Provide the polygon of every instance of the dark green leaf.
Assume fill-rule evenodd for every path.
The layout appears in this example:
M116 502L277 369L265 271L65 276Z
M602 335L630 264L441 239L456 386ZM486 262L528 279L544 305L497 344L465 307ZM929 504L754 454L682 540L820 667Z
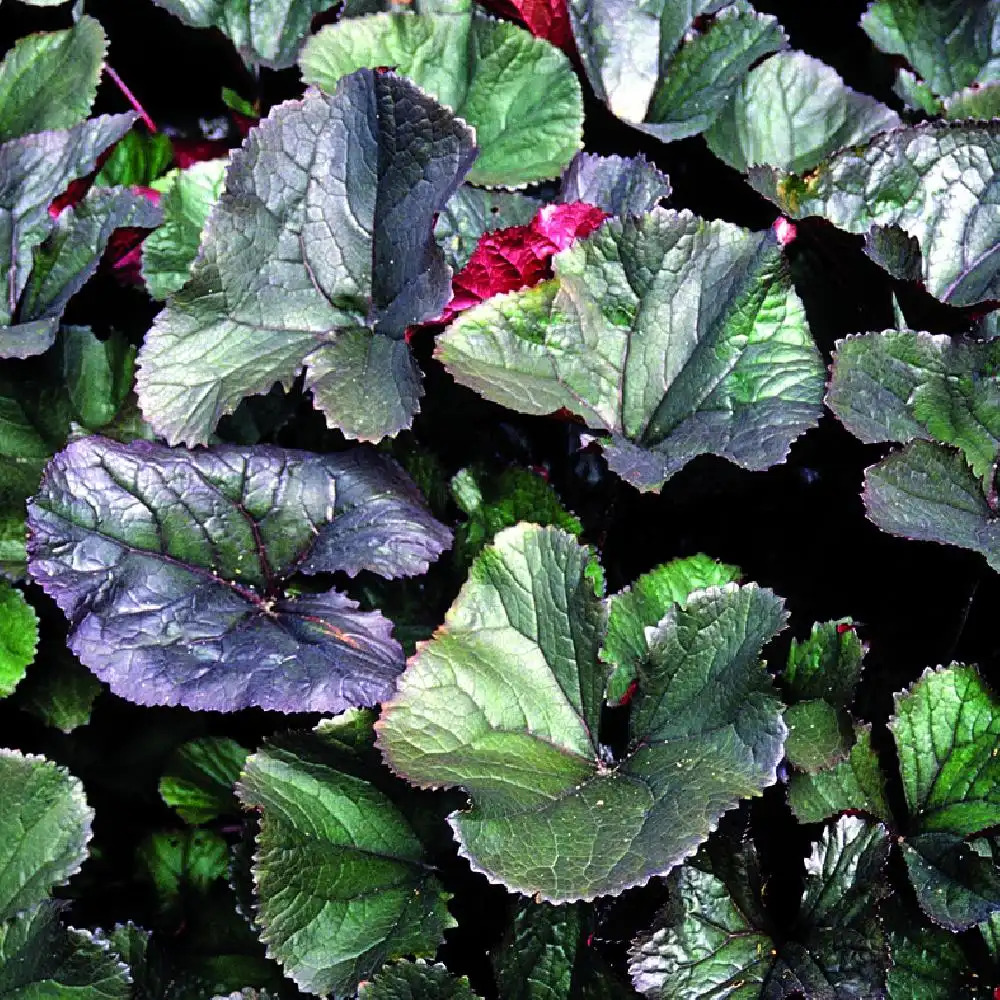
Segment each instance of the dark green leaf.
M414 963L404 961L386 966L372 981L361 984L358 994L359 1000L479 1000L478 995L473 993L466 978L457 979L450 974L445 966L438 964L429 965L419 959Z
M47 656L33 668L18 689L15 701L18 706L47 725L66 733L89 723L93 706L103 687L94 675L82 665L64 646L58 654Z
M136 856L136 877L151 884L160 912L168 913L179 908L185 895L203 896L214 882L225 877L229 866L229 849L225 839L218 834L207 830L183 830L172 832L158 832L150 834L139 846Z
M845 759L850 752L854 738L849 716L843 709L839 709L824 699L809 699L793 704L785 710L784 717L788 732L785 749L787 759L794 767L811 772L825 770Z
M800 643L793 638L790 646L787 664L781 676L785 688L795 700L822 698L834 706L847 707L852 700L863 669L865 648L849 618L813 624L809 638Z
M972 981L968 960L954 934L932 926L923 926L906 934L895 932L890 934L889 941L892 964L887 976L888 1000L979 1000L986 993L985 989Z
M162 132L152 133L133 129L118 142L102 165L94 181L95 186L140 186L149 187L165 173L173 160L173 146L169 137Z
M169 759L159 783L159 792L165 803L173 808L185 822L193 824L205 823L234 809L234 787L249 751L230 738L209 736L190 741L177 748Z

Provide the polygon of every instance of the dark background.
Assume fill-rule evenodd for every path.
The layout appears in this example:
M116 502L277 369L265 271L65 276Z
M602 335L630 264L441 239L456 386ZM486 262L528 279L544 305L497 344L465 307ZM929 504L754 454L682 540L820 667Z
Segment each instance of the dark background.
M586 540L600 545L611 591L668 558L702 551L743 568L745 577L784 595L792 615L790 629L768 651L772 664L782 663L790 636L805 637L813 621L852 615L871 650L857 704L858 716L874 722L878 749L891 770L893 747L881 725L892 713L892 697L928 668L954 659L979 663L995 688L1000 644L994 622L1000 581L974 553L890 537L866 521L859 494L865 468L888 451L856 442L829 414L793 446L788 462L765 473L748 473L718 458L699 458L670 480L659 495L640 493L608 473L600 456L578 450L579 427L552 419L521 418L458 388L430 357L431 342L416 342L427 377L427 396L412 439L436 452L450 474L470 461L543 466L566 504L583 518ZM88 862L72 916L82 925L108 924L131 917L156 922L131 875L134 847L151 828L169 828L178 821L157 799L156 783L165 755L182 740L205 733L227 734L254 746L268 733L315 720L250 711L235 716L135 707L105 693L90 724L67 737L44 727L17 709L16 698L0 705L0 744L49 755L82 777L96 812L100 860ZM221 115L223 85L269 105L301 93L296 70L251 77L220 33L190 30L147 0L90 0L85 7L110 35L109 61L157 122L196 135L200 117ZM862 255L859 241L816 221L801 224L790 254L814 334L827 358L838 337L892 326L891 292L898 294L912 326L951 333L967 327L967 318L893 282ZM585 139L588 150L626 155L642 152L669 174L674 190L670 205L755 228L770 226L777 213L696 138L664 146L625 126L589 97ZM864 2L826 4L819 20L801 0L769 0L755 5L782 21L793 45L831 64L850 85L902 110L891 90L893 68L857 26ZM489 995L485 949L494 945L503 923L505 897L445 850L440 860L458 895L452 907L463 926L441 953L455 971L471 973L474 987ZM805 852L816 828L798 828L789 820L779 785L752 807L754 836L773 874L770 892L776 910L793 913L801 871L790 859ZM78 312L99 311L138 341L155 310L140 293L98 279L73 303ZM659 897L655 891L603 905L598 945L614 960ZM66 27L70 7L29 8L9 0L0 6L0 48L31 29ZM304 447L339 447L302 398L286 404L298 415L273 435L280 444ZM29 594L41 611L47 636L40 658L58 655L66 627L36 587ZM431 575L439 616L458 586L444 566ZM100 89L96 112L127 111L121 94L106 81Z

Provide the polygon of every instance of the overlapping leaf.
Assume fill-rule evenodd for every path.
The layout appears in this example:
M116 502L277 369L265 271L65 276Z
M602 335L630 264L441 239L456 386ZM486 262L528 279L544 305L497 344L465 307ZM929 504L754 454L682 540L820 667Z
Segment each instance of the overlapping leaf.
M407 326L438 315L450 297L451 272L432 236L433 218L462 179L474 155L471 130L411 84L393 75L362 70L343 79L331 98L315 92L276 108L232 158L224 191L209 220L191 279L170 301L153 326L140 353L137 389L146 418L171 442L206 443L220 416L233 410L244 396L265 392L276 382L289 384L304 367L307 388L330 422L352 437L376 440L410 425L421 395L420 374L403 336Z
M248 754L247 749L232 739L208 736L190 741L177 748L169 759L159 783L159 792L165 803L173 808L188 823L203 823L231 810L235 803L233 789Z
M384 968L372 981L361 984L358 993L359 1000L478 1000L478 994L473 993L466 978L457 979L450 974L445 966L438 964L429 964L419 959L413 963L405 961L392 964Z
M154 0L157 4L195 28L218 28L230 39L248 65L261 65L276 69L286 68L292 65L309 31L313 17L333 6L331 0L289 0L276 4L268 0Z
M899 116L875 99L852 91L832 68L802 52L788 51L776 53L749 72L705 136L710 149L733 168L744 172L752 166L764 164L795 173L804 172L840 148L864 142L877 133L900 126Z
M284 586L294 573L372 570L391 577L422 572L450 541L449 532L428 514L411 484L394 463L364 450L321 456L267 447L244 449L225 447L197 452L174 450L140 441L127 446L93 436L75 441L49 463L39 493L29 505L31 573L71 620L70 648L115 692L141 704L174 704L228 711L252 705L284 711L338 711L352 704L371 704L387 696L402 665L402 650L391 637L391 624L377 613L359 613L356 603L335 590L287 597Z
M258 810L260 826L252 875L259 901L255 917L269 952L301 988L320 994L347 995L387 961L406 955L433 955L445 929L455 924L446 908L447 895L424 856L423 846L404 816L385 793L367 780L364 751L338 737L340 727L357 725L355 717L322 724L314 734L290 734L268 745L249 758L237 791L244 805Z
M805 175L787 174L767 166L750 170L750 184L795 219L819 215L849 232L867 234L875 227L893 226L918 242L921 256L920 273L928 292L947 304L963 306L1000 298L1000 211L1000 123L962 124L928 125L897 129L878 135L862 147L842 149Z
M420 786L460 785L470 793L473 808L449 817L462 851L476 869L512 889L558 902L618 892L670 870L702 842L723 812L775 781L785 733L769 678L758 658L761 647L783 626L782 602L770 592L751 586L706 590L669 609L649 637L649 661L639 667L639 691L633 701L628 751L622 761L609 762L600 747L599 721L608 669L599 658L606 613L594 582L598 569L589 550L558 529L522 525L502 531L478 559L441 629L412 659L379 722L379 743L390 766ZM711 700L694 693L712 690Z
M784 47L787 38L775 18L756 13L746 0L698 0L684 5L665 0L639 4L626 0L567 0L573 32L587 76L595 92L617 116L668 143L707 130L723 110L744 75L760 59Z
M645 214L671 195L670 180L641 154L635 157L603 156L580 152L574 158L564 173L560 184L559 201L564 203L581 202L599 207L608 215L620 216Z
M8 696L18 685L23 678L27 668L34 659L38 640L38 617L21 592L0 578L0 698Z
M886 892L884 871L890 844L885 827L846 816L825 831L806 862L805 887L793 939L776 943L769 929L757 923L763 908L744 909L745 903L720 877L687 865L681 873L680 892L685 911L677 922L663 921L635 941L631 953L630 969L635 987L648 998L725 997L735 1000L758 1000L763 997L883 997L888 954L873 904Z
M809 334L803 307L795 292L776 237L717 222L707 223L687 213L656 209L641 218L614 219L552 259L555 278L527 290L495 298L466 313L439 338L436 354L456 379L488 398L523 412L543 414L565 408L611 438L601 440L611 468L641 489L656 489L690 459L704 452L723 456L747 468L763 469L783 460L793 439L818 420L824 379L822 362Z
M305 46L300 61L304 80L332 93L341 77L362 67L391 66L475 128L479 156L468 174L472 183L515 187L559 176L580 147L583 113L581 89L568 58L553 46L517 26L471 12L471 0L450 3L448 13L382 14L345 19L320 31Z

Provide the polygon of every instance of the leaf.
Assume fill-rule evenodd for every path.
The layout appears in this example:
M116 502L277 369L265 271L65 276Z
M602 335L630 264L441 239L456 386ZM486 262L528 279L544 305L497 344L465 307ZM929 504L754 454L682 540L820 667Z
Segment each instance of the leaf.
M847 758L829 769L814 774L796 773L791 776L788 787L788 803L800 823L822 822L848 811L861 812L892 826L892 818L887 799L885 780L871 743L871 726L860 726L856 728L855 741Z
M783 685L796 700L822 698L833 705L846 708L852 700L863 670L866 648L859 638L850 618L813 624L809 638L801 642L792 638L787 664L782 674Z
M665 0L636 4L622 0L567 0L572 27L585 71L597 97L606 103L614 115L668 143L709 129L733 95L740 80L758 60L784 47L787 40L776 18L758 14L744 0L697 0L681 5Z
M468 176L470 182L482 185L516 187L559 176L582 144L583 103L580 86L568 58L555 47L514 25L471 13L467 1L448 14L381 14L345 19L323 28L306 43L299 61L304 81L332 93L342 77L363 67L390 66L474 127L480 153Z
M947 833L926 833L909 837L901 846L903 857L921 909L935 922L952 931L961 931L987 919L991 914L1000 911L1000 871L991 859L984 858L958 837Z
M28 666L34 661L38 640L38 618L21 591L0 579L0 699L9 696L22 680Z
M602 659L616 667L608 683L606 697L609 704L618 704L627 694L630 686L637 676L639 664L646 662L649 657L647 630L658 624L673 604L684 605L692 593L712 587L720 587L739 580L742 574L738 567L716 561L702 553L668 562L641 576L631 586L610 597L607 630L602 651Z
M439 213L434 230L434 236L443 249L449 266L457 273L465 266L483 235L494 230L529 224L541 205L537 200L517 192L493 191L462 184Z
M58 920L60 905L47 900L26 913L0 924L0 997L13 998L72 997L76 1000L129 1000L132 994L130 977L127 969L105 943L87 931L64 928Z
M99 22L84 14L70 29L30 35L18 40L7 52L0 67L0 142L34 133L71 128L84 120L90 111L95 97L107 48L107 40Z
M312 993L345 995L385 962L406 955L433 955L446 928L456 925L445 908L448 897L424 856L423 847L406 819L384 793L355 773L354 755L335 737L320 731L314 734L287 734L250 757L237 790L243 805L258 810L260 826L252 875L259 902L255 918L267 949L299 987Z
M31 671L17 690L16 705L46 725L67 733L89 723L93 706L103 689L101 683L64 647L55 655L46 657L43 663Z
M186 823L199 824L208 822L223 814L231 813L235 804L233 788L245 763L248 752L242 745L229 738L208 736L189 741L180 746L171 754L159 783L159 795Z
M502 15L511 14L519 18L533 35L546 40L563 50L572 58L576 52L567 9L566 0L486 0L486 5L494 9Z
M956 545L981 553L993 569L1000 571L1000 527L978 481L960 453L931 442L917 440L866 470L863 498L868 517L885 532L913 539Z
M854 738L848 713L832 705L826 700L817 698L798 702L788 707L783 714L788 731L785 750L787 759L794 767L811 772L826 769L845 759L850 752Z
M288 0L276 5L265 0L155 0L156 4L194 28L218 28L230 39L247 65L279 69L291 67L310 29L312 18L333 6L330 0Z
M497 474L488 474L483 469L463 468L451 479L451 491L455 502L469 518L456 531L454 558L456 565L466 568L485 546L491 543L498 532L522 521L543 525L555 525L573 535L580 535L583 529L580 520L563 506L556 492L546 479L530 470L512 466Z
M164 299L181 289L189 277L205 224L222 191L227 160L200 161L183 170L172 171L163 182L169 181L162 202L163 224L146 238L143 245L142 273L150 295L157 299Z
M889 1000L912 1000L916 997L926 1000L953 1000L957 997L970 998L982 995L972 982L967 957L953 935L934 926L921 926L917 931L904 935L892 932L889 938L892 963L887 976L887 989Z
M468 579L438 632L411 660L377 726L384 758L396 772L419 786L463 786L473 800L472 808L449 817L463 855L492 881L548 901L569 901L618 892L669 871L704 840L723 812L775 781L785 733L767 673L758 660L759 650L783 625L782 603L771 592L751 586L709 590L691 599L685 608L671 607L650 639L650 664L640 669L639 692L633 702L628 752L622 760L609 765L600 748L599 720L607 670L598 657L605 619L604 607L594 588L595 566L591 552L561 530L524 524L502 531L474 563ZM720 694L709 704L692 694L710 686Z
M14 311L24 289L32 264L32 254L56 224L49 214L49 205L71 181L92 171L100 154L125 134L135 119L134 113L92 119L64 131L49 131L13 139L0 145L0 230L3 250L0 254L0 329L15 321ZM2 356L25 356L11 350Z
M478 1000L478 995L473 993L466 977L455 979L443 964L428 964L419 958L416 962L400 961L387 966L370 982L363 982L358 989L358 1000Z
M783 51L770 56L747 74L705 136L710 149L733 168L745 172L751 166L765 164L795 173L806 171L842 147L862 143L879 132L898 127L901 123L897 114L873 98L852 91L832 68L802 52Z
M867 443L931 439L959 447L977 477L987 482L1000 450L1000 383L994 374L1000 370L1000 343L975 341L908 331L888 331L847 338L837 342L827 403L849 430Z
M750 170L749 183L793 218L821 216L848 232L864 234L876 226L897 226L920 243L923 282L932 296L950 305L965 306L1000 297L1000 255L996 254L997 236L993 219L1000 193L996 178L1000 165L1000 122L975 125L939 124L900 128L876 136L865 145L840 150L807 175L784 174L773 168L760 167ZM962 186L952 182L958 172L963 176Z
M1000 85L995 83L987 86L974 86L960 91L946 100L944 106L944 116L949 120L964 120L973 119L982 121L1000 117Z
M824 370L775 237L718 222L707 223L688 213L656 209L641 218L614 219L553 258L554 279L526 290L493 299L464 314L437 340L436 355L457 380L491 400L525 413L544 414L564 408L611 437L601 440L611 469L641 489L655 489L697 454L715 453L748 468L763 469L783 460L792 441L819 418Z
M90 838L93 812L87 805L81 783L64 769L43 758L4 749L0 751L0 797L5 805L0 815L0 924L46 900L53 887L64 883L78 871L87 854L86 846Z
M994 696L974 667L955 664L949 667L926 671L905 693L896 696L896 713L888 724L895 738L906 800L915 833L945 832L963 837L1000 824L1000 759L995 753L1000 732L1000 709Z
M104 161L94 180L94 186L104 186L149 187L160 180L173 161L173 145L169 137L162 132L152 133L133 129L118 142Z
M70 649L116 693L140 704L175 704L230 712L251 705L282 711L338 711L354 703L375 703L390 693L403 661L401 648L390 636L391 624L375 612L359 613L356 603L335 590L290 596L284 591L291 575L369 569L389 577L419 573L450 543L449 532L427 513L409 482L392 461L363 450L323 456L262 446L248 449L227 446L190 453L139 441L126 445L93 436L74 441L48 464L39 493L29 505L30 573L71 620Z
M280 104L232 157L224 191L209 220L192 277L157 318L140 353L137 391L146 417L169 442L205 443L222 415L232 411L244 396L266 392L276 381L288 385L306 367L305 386L331 423L351 437L378 439L409 426L421 395L419 371L403 338L406 327L438 315L450 296L451 272L432 237L433 217L459 184L474 156L472 131L401 78L363 70L343 80L332 98L310 91L303 101ZM192 385L191 370L203 373Z
M180 910L182 896L204 896L213 882L225 878L229 865L229 849L225 840L220 834L207 830L194 829L166 832L159 831L150 834L141 842L136 852L136 878L151 885L159 911L165 914Z
M615 156L601 156L580 151L573 159L562 176L558 200L565 203L582 202L596 206L610 216L643 215L658 205L660 201L669 198L672 190L668 177L660 171L641 154L631 158Z
M887 53L903 57L936 95L947 96L974 82L992 82L1000 71L1000 47L997 40L998 12L991 3L953 0L873 0L861 21L861 26L878 48Z

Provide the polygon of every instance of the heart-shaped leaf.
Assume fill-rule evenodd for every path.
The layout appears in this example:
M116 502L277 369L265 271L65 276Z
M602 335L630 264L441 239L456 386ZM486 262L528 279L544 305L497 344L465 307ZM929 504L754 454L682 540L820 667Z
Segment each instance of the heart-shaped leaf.
M140 704L174 704L225 711L253 705L283 711L338 711L352 704L372 704L389 695L403 662L402 649L391 637L391 624L376 612L360 613L355 602L335 590L290 595L284 590L291 575L369 569L389 577L423 572L450 541L449 532L428 514L411 484L392 461L364 450L321 456L269 447L174 450L142 441L124 445L93 436L75 441L48 464L39 493L29 505L30 574L56 601L72 623L69 646L115 692Z
M620 892L670 870L704 840L723 812L775 781L785 733L769 677L758 658L761 647L784 625L782 603L772 592L752 586L711 589L692 596L683 609L674 604L650 635L648 663L639 666L639 692L633 701L628 748L622 760L610 762L600 743L600 712L608 670L599 655L607 616L594 582L599 570L591 552L561 530L522 524L500 533L473 565L468 579L438 632L412 659L378 725L380 746L393 770L420 786L460 785L471 794L473 807L449 817L462 852L478 871L516 891L558 902ZM709 702L695 694L708 687L716 694Z
M849 232L866 234L876 226L894 226L918 241L921 257L921 275L928 292L945 303L961 307L1000 298L1000 256L996 252L1000 230L1000 182L1000 122L976 124L935 124L896 129L876 136L865 145L839 150L806 175L787 174L770 167L754 167L749 174L750 184L795 219L818 215ZM964 178L961 186L953 183L956 176Z
M825 373L776 237L717 222L706 223L689 213L657 209L640 218L613 219L553 258L554 278L527 290L497 297L464 314L438 339L436 354L456 379L487 398L523 412L545 414L564 408L611 437L602 441L611 469L641 489L655 489L698 454L717 454L751 469L763 469L783 460L793 439L818 421Z
M349 437L378 440L410 425L422 393L419 370L403 337L407 326L439 315L451 295L451 271L432 236L434 216L457 187L474 157L472 130L408 82L392 74L360 70L342 80L331 98L312 90L303 100L280 104L233 155L222 196L210 216L190 281L172 297L148 334L139 356L137 390L146 418L169 442L206 443L221 415L232 411L244 396L268 391L276 381L289 385L303 368L316 405Z
M472 11L468 0L440 14L382 14L344 19L319 31L305 46L300 61L304 81L332 93L342 77L362 67L390 66L413 82L475 128L479 156L469 172L470 183L516 187L559 176L581 146L583 107L581 88L568 58L551 44L510 23L500 22Z

